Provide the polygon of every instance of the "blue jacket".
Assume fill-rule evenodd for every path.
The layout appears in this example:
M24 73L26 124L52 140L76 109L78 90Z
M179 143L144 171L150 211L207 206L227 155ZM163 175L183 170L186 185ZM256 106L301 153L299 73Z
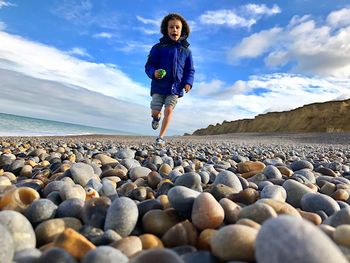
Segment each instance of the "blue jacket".
M183 97L183 90L185 85L188 84L192 87L194 78L194 69L191 51L188 47L189 45L185 38L176 42L172 40L167 36L160 38L160 42L153 46L149 54L145 69L146 74L152 79L151 86L151 96L155 93L168 95L173 94ZM166 75L161 79L155 79L154 72L158 69L166 69Z

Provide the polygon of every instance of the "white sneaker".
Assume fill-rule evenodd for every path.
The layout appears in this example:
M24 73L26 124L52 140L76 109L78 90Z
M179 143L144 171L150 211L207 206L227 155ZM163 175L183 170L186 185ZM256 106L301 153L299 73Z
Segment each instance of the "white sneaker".
M156 144L162 146L164 146L166 142L165 141L162 137L158 137L156 140Z

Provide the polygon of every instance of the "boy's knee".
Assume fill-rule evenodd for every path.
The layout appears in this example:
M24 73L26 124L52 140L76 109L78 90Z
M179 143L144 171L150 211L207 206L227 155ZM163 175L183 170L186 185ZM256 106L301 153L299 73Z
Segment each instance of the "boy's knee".
M172 113L174 109L170 104L169 106L165 107L164 111L168 113Z

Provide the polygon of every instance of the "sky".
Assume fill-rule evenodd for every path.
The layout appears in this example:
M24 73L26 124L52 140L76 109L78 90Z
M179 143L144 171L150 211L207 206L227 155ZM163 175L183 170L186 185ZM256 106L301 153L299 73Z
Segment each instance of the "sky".
M311 103L350 98L350 2L346 0L298 0L254 1L232 0L180 0L176 1L150 0L0 0L0 112L118 130L145 135L158 135L151 127L150 106L150 80L144 72L144 67L150 48L161 39L160 24L165 15L175 12L183 15L192 29L188 39L193 56L195 71L195 80L191 91L179 99L167 135L180 135L223 122L249 118L269 112L290 110Z

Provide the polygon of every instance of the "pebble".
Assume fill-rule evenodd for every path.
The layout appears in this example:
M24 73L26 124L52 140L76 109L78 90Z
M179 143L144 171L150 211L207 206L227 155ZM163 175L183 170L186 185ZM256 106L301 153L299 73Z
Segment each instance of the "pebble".
M70 228L77 230L81 228L82 224L80 220L76 218L70 217L66 217L64 218L57 218L51 219L44 221L38 225L35 229L35 235L37 239L37 242L39 246L44 245L48 243L53 242L56 237L65 231L65 229Z
M72 255L71 255L65 250L61 248L57 247L53 247L44 251L40 257L38 262L41 263L48 263L46 262L55 263L63 263L61 262L70 263L77 263L77 262L73 257Z
M311 212L315 212L321 210L325 212L328 216L332 215L336 212L340 210L340 208L337 202L332 198L331 197L324 194L318 193L307 193L302 197L301 202L301 208L305 211Z
M297 207L295 208L301 207L301 200L303 196L304 195L308 193L313 193L313 192L310 188L303 184L294 180L287 180L283 183L282 187L283 186L287 193L287 197L286 201L294 207Z
M31 203L25 211L24 215L25 215L27 219L32 223L30 224L36 225L44 221L55 217L57 209L58 208L51 200L47 199L38 199Z
M15 250L13 238L11 233L6 226L3 225L3 223L0 223L0 231L1 235L0 242L0 262L7 263L11 263L14 256L14 252Z
M211 242L210 242L213 254L223 261L237 260L244 261L249 261L249 262L254 260L254 252L255 242L258 231L250 227L242 225L229 225L223 227L217 231L211 239Z
M115 248L121 252L129 258L130 258L134 255L142 251L142 243L141 239L137 236L128 236L126 237L125 237L112 243L111 246Z
M95 249L91 250L87 253L86 253L81 262L84 263L113 263L111 262L125 263L129 262L129 261L128 257L119 250L114 248L110 246L100 246Z
M290 144L283 142L263 144L250 140L238 143L231 139L213 138L200 142L191 137L169 138L167 146L157 149L149 142L150 138L102 139L93 136L69 138L6 138L0 141L0 231L5 237L0 240L0 262L155 262L199 262L343 262L344 257L350 258L350 248L347 234L350 223L350 168L350 150L348 145L312 144ZM332 237L325 241L324 236ZM275 259L279 255L283 260Z
M299 262L322 263L345 263L347 260L335 243L332 242L322 231L312 224L307 221L304 221L288 215L284 215L269 220L264 224L262 226L257 236L255 251L256 261L260 263L278 263L282 262L289 263ZM271 253L271 248L273 248L273 253Z
M287 193L285 189L281 186L277 185L266 185L262 190L260 194L260 198L269 198L284 202L285 202L287 197Z
M270 218L277 217L277 214L275 210L270 206L266 204L262 203L257 203L243 207L240 211L239 216L238 214L239 219L243 218L247 218L252 220L260 224L264 222L266 220Z
M241 183L237 176L232 172L227 170L224 170L220 172L219 173L216 177L213 183L214 185L221 184L225 185L233 189L234 193L237 193L244 189L243 188Z
M123 237L127 236L131 233L135 226L137 222L138 218L138 210L137 206L133 200L129 198L125 197L121 197L115 199L112 203L107 212L104 226L104 230L111 229L115 231Z
M202 193L197 196L193 203L191 219L193 224L195 225L197 229L202 230L209 228L214 229L221 225L224 219L225 213L224 215L224 210L222 207L210 193Z
M37 239L36 235L32 226L29 220L25 216L18 212L9 210L0 211L0 224L7 228L7 229L11 235L13 242L13 248L15 253L20 250L27 249L35 248ZM11 238L9 242L11 243ZM6 233L3 234L6 236Z

